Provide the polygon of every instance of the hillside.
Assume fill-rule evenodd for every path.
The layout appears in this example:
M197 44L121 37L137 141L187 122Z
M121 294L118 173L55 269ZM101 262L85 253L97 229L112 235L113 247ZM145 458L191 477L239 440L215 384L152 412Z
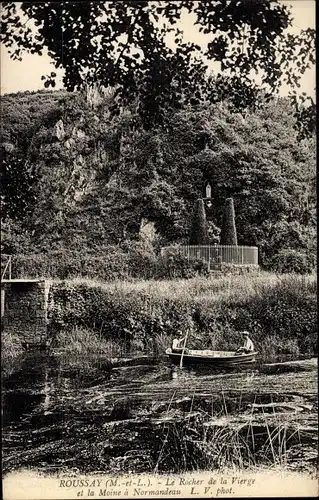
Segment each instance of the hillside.
M306 253L312 263L315 252L316 231L315 208L315 138L298 140L293 110L284 98L263 104L259 110L233 113L227 103L190 106L170 114L166 128L143 129L137 111L138 104L123 108L118 115L111 114L113 93L86 96L74 93L41 91L5 95L2 99L2 153L4 158L2 173L2 249L7 253L29 253L68 249L99 253L108 245L122 245L139 238L141 226L150 220L156 231L153 243L157 247L170 243L187 242L192 212L196 199L203 195L204 182L208 180L212 183L213 206L207 212L207 219L220 228L224 201L228 197L234 197L238 238L238 244L256 245L260 248L261 262L265 263L285 249Z

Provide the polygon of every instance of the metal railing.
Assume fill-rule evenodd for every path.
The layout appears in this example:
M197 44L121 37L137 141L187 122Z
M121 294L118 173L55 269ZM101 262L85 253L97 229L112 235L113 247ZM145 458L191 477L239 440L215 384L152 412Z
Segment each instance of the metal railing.
M161 254L164 259L178 254L186 257L189 259L199 259L210 263L212 266L220 264L251 265L258 265L258 247L238 246L216 245L184 245L179 247L163 247L161 250Z
M10 255L5 254L1 254L1 280L6 279L10 279L11 281L12 267L12 256Z

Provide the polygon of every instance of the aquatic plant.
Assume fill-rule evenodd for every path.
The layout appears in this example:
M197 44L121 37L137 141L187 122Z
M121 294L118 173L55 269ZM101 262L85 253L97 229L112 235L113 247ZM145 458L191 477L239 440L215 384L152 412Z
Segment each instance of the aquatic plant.
M24 354L24 350L22 346L21 340L18 335L10 331L5 331L5 330L1 332L1 371L3 377L7 377L11 375L15 370L17 370L22 360Z
M193 409L194 399L194 393L190 403L189 413L184 412L183 419L177 414L174 422L174 413L171 409L174 403L173 397L168 403L166 414L163 418L163 425L161 429L160 445L157 449L157 458L153 472L163 471L180 472L195 470L223 470L228 469L239 470L256 468L260 466L287 468L291 466L291 459L294 455L294 450L301 446L301 437L297 427L289 423L289 419L283 419L281 413L275 410L277 403L256 404L256 396L250 395L255 403L242 405L242 400L240 396L237 406L232 405L231 410L227 408L231 401L222 393L219 404L214 408L212 395L212 404L210 412L202 408ZM309 453L309 457L311 462L313 454Z
M16 334L9 330L5 330L1 332L1 355L2 359L13 359L22 354L24 350L23 349L20 337Z
M123 347L120 343L108 340L100 335L95 331L78 327L74 327L71 331L62 331L58 333L54 340L52 347L57 351L66 355L81 356L85 355L86 357L103 355L104 359L109 359L121 356L123 351Z
M316 439L316 372L304 374L267 376L253 372L230 375L203 376L199 378L183 369L177 382L171 381L163 384L167 372L160 366L133 366L113 369L111 375L103 368L89 376L80 365L78 371L65 372L64 365L58 364L60 370L47 370L45 364L39 374L43 388L39 390L48 396L44 406L43 399L16 428L4 427L4 453L3 468L5 472L26 468L40 469L44 472L86 473L136 473L140 472L179 473L197 470L251 470L259 467L280 469L294 467L314 469L317 456ZM21 447L21 443L27 435L29 442L27 447ZM29 365L33 369L35 365L33 358ZM15 401L10 389L8 397ZM30 433L30 424L37 431ZM162 379L154 379L161 372Z

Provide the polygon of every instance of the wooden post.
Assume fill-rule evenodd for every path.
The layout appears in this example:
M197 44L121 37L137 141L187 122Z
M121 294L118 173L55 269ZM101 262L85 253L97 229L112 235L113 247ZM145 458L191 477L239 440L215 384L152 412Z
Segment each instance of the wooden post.
M183 361L184 353L186 345L187 339L188 339L189 329L188 329L185 336L183 348L180 361L180 369L182 369L183 365Z

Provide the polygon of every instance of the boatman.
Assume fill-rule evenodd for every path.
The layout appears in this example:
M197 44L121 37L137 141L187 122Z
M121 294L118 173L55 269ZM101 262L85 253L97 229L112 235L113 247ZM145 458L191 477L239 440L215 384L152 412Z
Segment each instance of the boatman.
M178 338L173 339L172 346L172 351L173 351L177 350L182 349L182 344L185 339L185 335L183 338L177 339Z
M243 331L242 333L244 337L244 346L240 347L236 352L237 353L250 354L248 353L254 352L254 345L251 339L250 338L250 333L247 331Z

